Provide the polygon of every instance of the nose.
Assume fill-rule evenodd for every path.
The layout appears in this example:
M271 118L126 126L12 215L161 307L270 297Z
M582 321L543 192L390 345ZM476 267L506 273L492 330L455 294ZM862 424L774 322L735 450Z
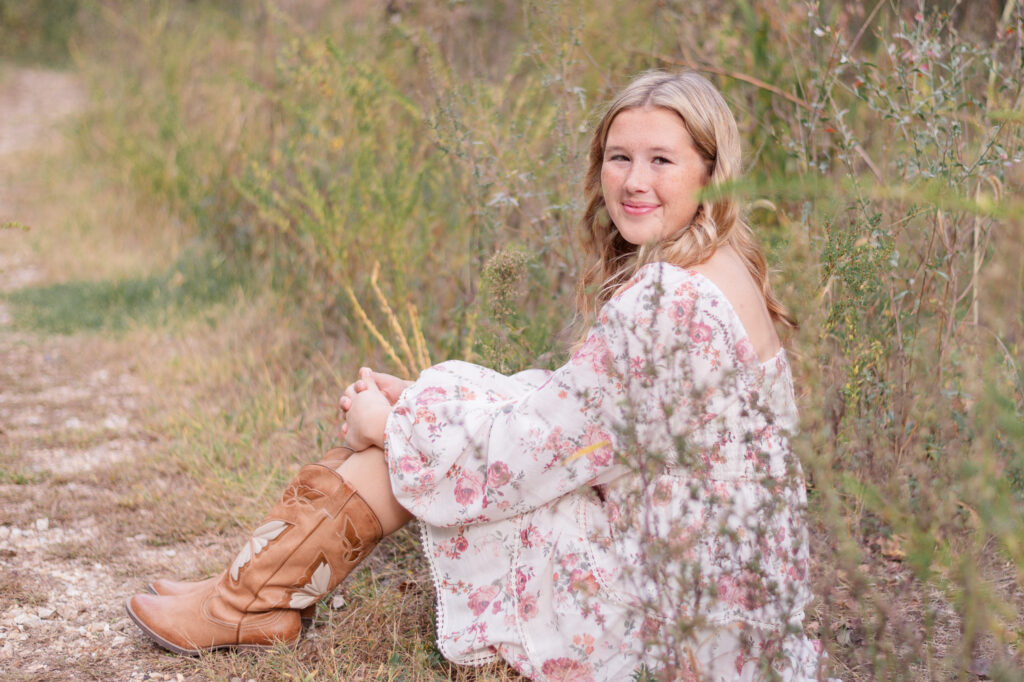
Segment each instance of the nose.
M630 193L642 193L648 190L650 186L650 180L648 171L643 164L637 163L632 163L629 167L624 184L624 189Z

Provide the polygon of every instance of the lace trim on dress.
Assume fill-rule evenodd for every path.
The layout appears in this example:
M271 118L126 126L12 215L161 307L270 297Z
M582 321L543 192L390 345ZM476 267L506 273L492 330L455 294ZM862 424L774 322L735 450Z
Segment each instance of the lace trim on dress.
M422 548L430 569L431 578L434 585L436 601L436 624L437 644L438 648L446 659L460 665L481 666L499 659L497 653L481 653L469 656L458 656L449 651L448 631L446 603L442 587L432 550L436 546L429 532L430 525L419 519Z

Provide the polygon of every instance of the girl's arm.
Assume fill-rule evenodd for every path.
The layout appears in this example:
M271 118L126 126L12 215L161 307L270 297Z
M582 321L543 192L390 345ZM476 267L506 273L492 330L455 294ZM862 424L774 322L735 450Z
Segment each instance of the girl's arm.
M531 390L514 389L511 380L469 363L447 362L425 371L415 385L404 393L387 420L386 443L394 493L403 506L433 525L461 525L505 518L531 510L580 487L609 481L628 472L624 457L647 457L658 452L670 457L678 439L692 429L700 411L700 393L722 380L718 350L731 343L729 330L704 313L684 272L650 265L606 305L581 348L543 384Z

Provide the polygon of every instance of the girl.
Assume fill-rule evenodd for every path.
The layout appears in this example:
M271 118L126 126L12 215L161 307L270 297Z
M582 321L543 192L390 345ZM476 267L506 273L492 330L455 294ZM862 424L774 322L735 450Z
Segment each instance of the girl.
M789 365L773 324L793 324L768 285L765 260L732 198L701 199L701 190L737 178L741 146L734 118L715 87L694 73L647 72L618 94L594 132L585 184L584 239L590 260L577 295L588 331L565 366L551 373L533 370L508 377L469 363L450 361L428 369L412 384L365 368L341 398L347 443L356 453L305 467L224 574L198 584L157 582L155 595L136 595L127 602L128 612L143 631L164 647L182 653L296 640L302 611L337 585L381 537L417 517L437 594L438 646L454 663L479 664L501 657L527 677L543 680L620 680L644 670L672 679L817 679L820 655L802 631L803 607L810 600L803 475L786 439L796 419Z

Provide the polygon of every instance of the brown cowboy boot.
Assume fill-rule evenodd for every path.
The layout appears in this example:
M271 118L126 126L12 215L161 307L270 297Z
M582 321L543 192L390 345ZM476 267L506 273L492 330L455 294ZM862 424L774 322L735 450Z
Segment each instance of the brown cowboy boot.
M197 591L209 590L222 576L215 576L203 580L195 581L177 581L169 579L158 579L146 587L151 594L163 596L177 596ZM301 622L303 627L309 627L315 619L316 613L316 602L300 611Z
M209 590L222 576L215 576L203 580L195 581L178 581L170 579L157 579L146 587L152 594L164 596L178 596L197 591ZM332 468L336 468L353 454L355 450L342 446L327 451L319 464ZM312 624L316 613L316 602L300 611L302 626L307 627Z
M125 603L129 615L144 632L162 646L177 653L192 655L217 648L252 648L297 640L301 630L299 610L315 604L322 596L337 586L350 571L369 554L383 534L379 522L371 509L332 467L317 464L305 466L225 573L186 593L166 596L135 595Z

